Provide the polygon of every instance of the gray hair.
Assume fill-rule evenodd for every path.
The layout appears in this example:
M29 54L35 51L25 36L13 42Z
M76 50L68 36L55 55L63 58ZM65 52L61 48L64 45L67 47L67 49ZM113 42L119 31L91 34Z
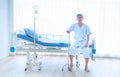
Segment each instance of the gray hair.
M78 14L75 16L79 17L77 16L82 16L83 18L83 15L82 14Z

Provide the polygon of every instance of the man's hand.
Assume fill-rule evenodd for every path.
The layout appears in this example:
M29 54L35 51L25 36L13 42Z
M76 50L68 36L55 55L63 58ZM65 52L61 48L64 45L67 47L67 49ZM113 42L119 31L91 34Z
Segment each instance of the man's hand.
M89 46L88 45L87 42L84 46L85 48Z
M67 30L66 32L69 34L71 32Z
M84 47L88 47L89 39L90 38L89 35L87 35L87 39L85 44Z

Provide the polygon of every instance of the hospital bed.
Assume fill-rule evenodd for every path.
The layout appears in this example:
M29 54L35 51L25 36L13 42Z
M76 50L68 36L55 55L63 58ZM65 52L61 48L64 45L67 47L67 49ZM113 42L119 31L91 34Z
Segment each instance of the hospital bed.
M16 52L18 47L19 50L20 46L23 51L27 51L27 59L25 71L29 70L34 64L34 66L36 65L38 66L38 70L41 70L41 64L39 56L36 51L43 52L47 51L48 52L56 52L54 51L61 52L66 52L68 49L69 44L68 41L68 36L66 35L60 35L44 34L40 34L34 33L34 31L28 28L26 28L20 31L17 31L16 33L17 39L20 39L18 40L22 42L21 43L16 45L15 48ZM32 52L33 52L33 54L29 54Z
M32 30L28 29L25 29L23 30L28 32L22 32L24 31L20 32L22 31L16 32L17 39L21 42L19 44L15 45L17 47L15 47L17 51L22 50L26 51L26 49L29 49L31 51L33 48L35 51L44 52L52 52L50 51L55 52L57 50L57 52L61 52L61 51L65 52L68 48L69 43L68 42L68 35L62 35L48 34L36 34L35 40L33 37L34 34ZM34 46L34 40L35 42L35 49ZM55 48L56 50L54 50Z
M44 37L40 37L36 39L35 38L35 43L43 46L54 47L68 47L68 42L62 41L58 40L60 41L51 39ZM25 40L32 42L34 42L34 39L24 34L17 34L17 37L22 39ZM62 35L61 34L61 36L62 36ZM53 35L53 37L54 37L54 36Z
M27 48L23 50L27 50L27 59L25 71L26 71L32 67L30 66L36 65L38 66L38 70L41 70L41 66L42 62L38 61L39 59L38 60L38 55L37 55L35 50L37 49L38 50L42 52L43 50L43 52L46 51L54 51L54 50L58 52L67 51L69 50L70 43L69 38L71 38L67 35L60 35L44 34L39 34L32 32L34 31L28 28L26 28L21 32L22 31L16 32L17 39L18 38L22 40L24 41L22 43L24 48ZM96 52L94 44L94 41L92 41L92 42L89 46L89 47L91 50L92 51L90 55L91 55L91 59L94 60L94 56L93 56ZM31 56L30 51L34 52L33 56L32 54ZM78 66L78 64L75 65ZM77 62L77 57L76 60ZM32 60L33 59L35 60Z

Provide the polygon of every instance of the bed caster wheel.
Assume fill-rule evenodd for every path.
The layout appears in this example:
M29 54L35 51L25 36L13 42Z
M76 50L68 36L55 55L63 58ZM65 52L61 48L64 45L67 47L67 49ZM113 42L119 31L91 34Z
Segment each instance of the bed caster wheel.
M37 70L40 71L41 71L41 67L40 69Z
M27 68L25 68L24 71L27 71Z
M76 67L79 68L80 66L80 64L76 64Z
M95 59L92 59L92 61L95 61Z
M61 70L64 71L64 69Z
M38 71L41 71L41 69L38 69Z
M41 65L38 69L38 71L41 71Z
M39 65L42 65L42 62L40 62Z
M79 68L79 66L75 66L78 68Z

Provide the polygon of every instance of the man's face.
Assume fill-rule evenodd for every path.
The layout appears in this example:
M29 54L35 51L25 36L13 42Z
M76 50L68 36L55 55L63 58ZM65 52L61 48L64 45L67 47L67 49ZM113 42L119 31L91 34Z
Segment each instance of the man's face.
M80 23L83 19L83 16L77 16L77 19Z

